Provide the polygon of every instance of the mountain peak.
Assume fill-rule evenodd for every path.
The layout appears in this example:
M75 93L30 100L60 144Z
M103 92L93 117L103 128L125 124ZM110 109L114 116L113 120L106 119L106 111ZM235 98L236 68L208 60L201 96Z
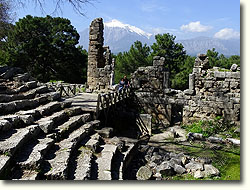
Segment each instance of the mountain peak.
M141 36L144 36L148 38L149 39L152 34L148 33L137 27L127 24L125 24L115 19L111 20L110 22L104 23L104 26L107 27L112 27L116 28L116 27L125 29L131 32L134 32Z

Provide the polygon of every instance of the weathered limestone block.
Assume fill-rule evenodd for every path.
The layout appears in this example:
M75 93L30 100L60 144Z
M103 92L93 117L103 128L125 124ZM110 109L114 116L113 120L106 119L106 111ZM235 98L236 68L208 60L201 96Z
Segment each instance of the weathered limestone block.
M232 72L233 72L237 71L238 65L237 64L233 64L230 69Z
M207 88L212 88L214 83L213 81L207 81L204 83L204 87Z
M237 82L230 82L230 87L231 89L235 89L239 87L239 83Z
M152 172L147 166L143 166L141 167L140 167L136 174L137 180L149 180L151 177L153 173Z
M204 177L217 176L220 174L219 170L213 166L212 165L204 164L204 169L203 174L204 172Z
M191 162L187 164L186 163L185 167L187 171L196 172L194 171L200 170L200 171L204 170L204 165L201 163L195 162Z
M195 62L194 67L197 68L197 67L200 68L207 69L209 67L209 63L208 58L206 54L198 54L196 60L195 58Z
M215 78L224 79L226 77L226 73L225 72L215 71L214 74Z

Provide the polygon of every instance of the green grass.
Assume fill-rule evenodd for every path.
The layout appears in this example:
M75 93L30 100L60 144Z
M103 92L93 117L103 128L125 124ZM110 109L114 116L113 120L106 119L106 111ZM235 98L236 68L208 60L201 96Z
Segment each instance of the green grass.
M240 147L229 146L225 146L220 150L215 150L209 149L205 144L205 147L203 143L195 143L190 146L185 145L181 145L181 148L185 154L187 154L193 157L206 157L212 159L212 165L217 168L220 172L220 176L218 177L208 177L201 179L196 179L190 174L178 175L170 177L166 177L167 180L240 180Z
M227 137L234 138L240 139L240 134L234 132L237 127L233 125L228 122L223 120L224 119L219 116L217 116L214 120L206 121L201 120L193 123L189 125L182 125L182 128L186 130L188 131L186 132L199 133L203 134L204 137L207 137L215 135L219 135L223 138L229 138Z

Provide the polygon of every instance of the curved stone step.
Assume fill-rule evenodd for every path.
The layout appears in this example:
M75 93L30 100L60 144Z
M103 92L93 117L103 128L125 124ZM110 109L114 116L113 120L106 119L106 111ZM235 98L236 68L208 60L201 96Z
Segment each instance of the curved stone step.
M47 137L45 136L46 137L41 137L36 140L30 141L27 143L26 144L21 151L17 153L17 154L15 157L16 164L20 166L20 168L29 169L39 169L39 167L42 161L44 156L50 148L55 142L56 141L52 138Z
M18 171L17 169L11 178L13 180L38 180L39 178L39 172L34 170L25 170L19 169Z
M5 131L7 131L11 129L12 127L11 122L10 122L7 120L3 118L4 119L0 119L0 132Z
M54 128L61 123L68 119L68 116L64 110L61 110L61 111L53 113L52 115L42 118L36 122L39 126L42 131L47 134L48 133Z
M76 127L86 122L90 119L90 114L84 114L82 115L77 115L70 118L69 119L69 120L61 125L57 126L54 130L54 133L56 133L57 138L60 139L68 134L74 130L75 130Z
M4 172L8 165L10 160L10 157L5 155L0 155L0 179L5 176L1 176L5 173Z
M39 106L39 99L41 98L37 98L35 99L28 100L24 99L25 100L19 100L6 103L0 103L0 114L6 114L21 111L19 110L32 109L38 106Z
M99 121L92 121L90 122L85 124L76 130L71 133L68 137L68 138L61 141L57 144L59 149L54 153L54 158L48 161L49 164L51 169L46 173L45 174L46 178L49 179L67 179L68 173L69 162L71 154L74 150L79 142L83 140L90 132L94 130L94 127L99 124Z
M85 147L80 147L78 151L79 151L79 154L76 160L76 169L74 173L74 180L85 180L90 179L91 175L91 161L93 157L93 152L89 149Z
M31 77L29 73L24 73L22 74L17 74L14 78L13 76L13 80L15 80L17 82L28 82L30 78Z
M9 114L11 115L0 116L0 131L7 131L13 128L20 128L25 126L26 125L30 125L34 122L34 118L33 115L27 115L29 114L24 115L14 114Z
M61 109L61 103L59 102L49 102L49 103L38 107L34 110L38 111L42 116L46 116L51 114L56 111Z
M0 78L5 79L10 79L16 75L18 74L22 74L23 73L22 69L15 67L10 67L6 66L5 68L3 67L2 66L2 70L6 69L5 70L0 76Z
M100 138L99 134L95 133L89 137L85 138L81 143L82 146L78 149L77 154L75 157L73 157L70 164L71 166L69 169L69 179L72 180L84 180L91 179L92 167L92 162L94 157L93 153L95 153L95 151L99 146L100 141L99 143Z
M130 159L129 157L131 152L135 146L135 144L133 143L127 143L126 146L126 150L120 154L122 154L122 160L120 164L119 171L119 175L118 179L120 180L124 180L123 179L124 168L128 167L126 166L129 165L131 160Z
M117 150L117 146L116 145L106 144L101 146L102 150L100 153L99 157L97 157L96 162L98 166L98 180L110 180L112 179L111 172L111 167L113 158Z
M24 128L16 129L14 129L9 131L3 134L0 134L0 153L5 154L7 154L11 156L15 153L18 148L19 148L25 143L33 137L37 135L40 131L38 125L32 125Z

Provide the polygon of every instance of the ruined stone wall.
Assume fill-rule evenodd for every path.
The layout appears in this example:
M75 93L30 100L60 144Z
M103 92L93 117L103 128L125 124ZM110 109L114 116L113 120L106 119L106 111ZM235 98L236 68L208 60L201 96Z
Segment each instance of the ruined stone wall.
M169 88L168 83L168 72L164 71L163 66L164 58L155 57L154 63L158 62L162 64L153 64L153 66L139 68L132 76L132 84L135 91L135 94L142 107L144 108L145 112L151 114L156 121L164 126L168 125L172 122L183 121L183 123L188 123L197 120L210 120L217 116L221 116L228 120L233 121L236 125L240 125L240 69L235 64L230 71L220 68L215 68L209 69L208 59L206 55L200 53L195 61L193 71L189 76L189 89L182 91Z
M183 114L183 121L186 122L193 120L208 119L213 118L217 116L222 116L226 119L234 122L239 125L240 123L240 69L235 65L232 66L230 70L215 67L211 69L209 69L202 64L208 65L208 58L204 55L199 55L196 59L192 74L189 75L190 86L189 88L191 96L188 104L184 105Z
M102 18L97 18L92 21L90 26L89 35L89 43L88 58L88 62L87 81L88 89L90 92L95 91L102 91L108 90L112 81L113 80L111 80L114 74L114 62L112 62L111 53L108 46L103 47L103 42L104 40L103 35L103 31L104 27Z

